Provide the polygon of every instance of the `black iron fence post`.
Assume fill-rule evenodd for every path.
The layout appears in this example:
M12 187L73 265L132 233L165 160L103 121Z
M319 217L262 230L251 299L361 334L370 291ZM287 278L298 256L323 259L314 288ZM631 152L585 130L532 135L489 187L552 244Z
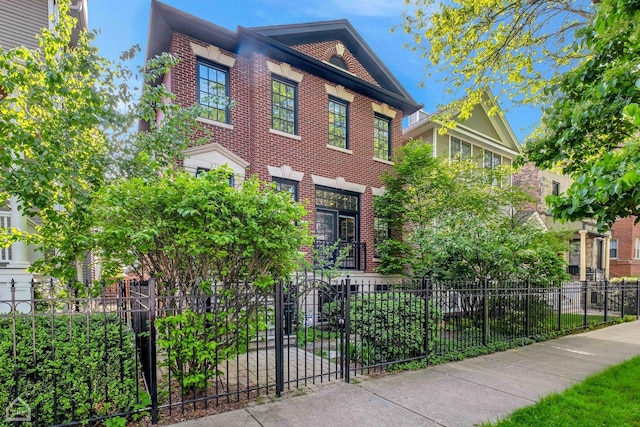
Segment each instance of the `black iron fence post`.
M623 318L624 318L625 295L625 284L624 279L623 279L620 286L621 292L621 296L620 313L620 317Z
M604 283L604 322L607 322L608 318L608 305L609 293L608 284L609 286L608 280L605 280Z
M637 319L640 318L640 280L636 280L636 317Z
M345 331L345 346L344 351L345 355L344 362L344 376L345 382L350 383L350 370L351 352L350 343L351 339L350 336L351 332L350 317L351 288L349 275L346 276L345 284L346 296L344 306L345 314L344 312L345 323L344 327Z
M557 319L558 323L558 329L556 330L561 331L562 329L562 309L561 311L562 305L562 285L560 282L557 287L557 292L558 298L557 296L558 311L558 315Z
M531 284L529 280L527 280L526 283L527 289L525 297L525 334L528 338L531 334L530 333L530 302L531 288Z
M284 332L283 328L284 304L284 284L282 279L275 283L275 349L276 375L276 396L279 397L284 389Z
M425 361L428 366L430 352L429 348L430 338L430 326L429 322L430 318L430 311L429 302L430 304L429 296L429 281L425 276L422 280L422 287L424 291L425 295L425 338L424 342L425 356Z
M587 329L588 323L587 311L588 297L588 285L586 280L584 281L583 282L583 305L584 309L583 318L583 328Z
M483 345L486 346L488 345L489 331L489 297L488 282L488 278L485 278L483 282L483 318L482 333Z
M156 292L155 279L152 275L148 281L148 288L149 332L149 389L151 401L151 419L152 425L156 425L158 422L158 401L157 378L156 330L155 328L156 308Z

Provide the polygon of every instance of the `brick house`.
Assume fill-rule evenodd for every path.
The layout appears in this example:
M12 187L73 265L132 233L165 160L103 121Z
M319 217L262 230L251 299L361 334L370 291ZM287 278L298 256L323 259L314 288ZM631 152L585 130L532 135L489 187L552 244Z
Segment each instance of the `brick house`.
M640 277L640 224L636 225L634 223L637 217L628 217L617 220L613 225L611 229L610 254L610 271L612 277L626 277L633 276Z
M402 119L421 108L348 22L344 20L229 30L161 3L152 1L147 59L166 51L179 58L179 64L166 75L163 83L176 95L176 102L186 107L198 103L208 107L206 116L197 119L212 135L210 143L191 147L185 153L184 168L193 173L225 164L234 171L229 183L237 185L249 174L258 175L261 180L272 182L306 205L311 229L315 231L316 245L326 245L338 240L348 248L348 255L340 267L354 274L372 274L376 265L374 257L374 224L373 197L381 191L380 176L393 165L393 153L402 141ZM219 100L226 96L234 103L231 107Z
M43 28L53 29L54 23L48 17L57 15L58 3L52 0L26 0L22 1L6 0L0 0L0 47L5 50L20 47L39 49L38 41L36 35L41 33ZM10 299L10 285L12 278L16 283L17 298L29 298L28 285L30 280L40 277L25 270L42 255L23 242L17 242L5 248L0 247L0 300ZM0 228L13 228L33 232L38 222L38 218L29 217L19 210L17 199L13 197L0 205ZM71 44L75 44L80 30L87 27L87 0L72 0L70 14L77 19L77 26L73 29ZM4 95L0 86L0 96ZM0 307L0 312L7 309Z
M514 174L513 183L531 194L536 201L532 208L540 214L549 230L564 230L573 233L570 244L570 249L566 259L569 265L569 272L575 280L602 280L610 275L610 253L608 249L610 245L611 232L600 233L595 226L595 222L588 219L564 223L557 222L551 214L545 199L547 195L558 195L567 191L572 182L571 178L565 175L561 175L548 170L543 170L529 163L524 165Z

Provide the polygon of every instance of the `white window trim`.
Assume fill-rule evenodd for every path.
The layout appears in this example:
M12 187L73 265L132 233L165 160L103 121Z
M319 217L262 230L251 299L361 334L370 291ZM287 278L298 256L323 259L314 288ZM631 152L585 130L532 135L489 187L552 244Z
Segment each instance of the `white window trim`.
M289 165L284 165L280 167L271 166L267 166L270 175L273 177L291 180L296 181L302 181L304 174L303 172L296 171L292 169Z
M234 130L234 126L230 124L225 123L212 120L207 118L202 117L198 117L197 116L196 121L201 123L218 127L230 130Z
M381 159L374 156L372 159L377 162L392 166L396 164L393 161L389 160Z
M353 150L340 147L339 147L329 144L328 144L325 146L329 149L344 153L349 154L353 154Z
M191 49L195 56L198 56L220 64L225 66L231 69L235 64L236 59L233 57L222 52L218 47L211 45L203 46L190 42Z
M365 192L367 186L360 184L354 183L346 181L344 177L328 178L320 176L315 175L311 175L313 183L316 185L332 188L340 190L344 190L359 193L361 194Z
M291 65L283 62L278 64L267 60L267 66L270 72L279 76L284 77L294 82L299 83L303 80L303 74L296 71L292 69Z
M269 132L273 134L285 137L299 141L302 139L300 135L291 134L289 133L270 128Z
M635 240L634 247L634 259L640 259L640 238L636 238Z

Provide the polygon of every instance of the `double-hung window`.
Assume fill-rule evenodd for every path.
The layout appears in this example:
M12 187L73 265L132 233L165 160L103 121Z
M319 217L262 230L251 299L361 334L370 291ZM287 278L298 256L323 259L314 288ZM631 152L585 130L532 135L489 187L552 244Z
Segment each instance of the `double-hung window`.
M614 259L617 258L618 258L618 239L611 239L610 242L610 258Z
M636 238L635 240L634 253L634 258L636 259L640 259L640 238Z
M374 157L378 159L387 160L391 160L391 119L384 116L378 115L376 114L374 118Z
M273 180L277 191L281 191L289 193L294 201L298 202L298 182L293 180L283 179L285 178L274 177Z
M331 97L330 96L328 106L328 143L333 146L346 149L349 149L348 132L348 114L349 106L347 102Z
M197 62L198 98L198 103L201 108L201 117L223 123L229 123L229 73L228 69L224 67L199 58Z
M455 160L470 159L472 154L472 147L470 143L461 140L455 137L451 137L450 144L450 159Z
M272 79L272 129L294 135L297 134L297 84L291 81L274 76Z
M501 165L502 161L500 154L495 153L488 150L484 150L483 165L484 168L489 169L494 169L499 166Z

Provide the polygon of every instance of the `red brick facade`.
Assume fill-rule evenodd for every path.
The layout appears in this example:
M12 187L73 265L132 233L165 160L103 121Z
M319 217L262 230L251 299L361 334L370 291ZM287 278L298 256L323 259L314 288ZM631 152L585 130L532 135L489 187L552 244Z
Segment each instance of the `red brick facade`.
M640 225L634 225L635 217L626 217L615 222L611 230L612 236L612 240L617 238L617 257L610 260L611 277L617 277L640 276L640 259L635 258L635 248L636 242L640 237Z
M339 39L291 46L295 50L322 62L329 70L324 77L292 65L291 70L303 76L297 85L297 132L295 136L272 131L271 100L272 93L271 84L273 75L266 61L276 64L284 62L264 54L260 49L238 49L234 51L224 49L210 40L204 42L174 30L168 50L179 58L179 63L172 71L169 79L171 91L176 95L176 102L186 107L197 103L197 57L192 48L192 43L204 47L217 46L224 55L235 58L235 63L229 68L229 96L233 103L227 125L202 124L212 133L211 142L218 144L249 163L246 173L257 175L264 181L273 181L268 165L273 168L290 167L292 171L305 173L298 182L298 199L307 207L310 230L315 230L315 189L318 183L313 181L312 175L336 181L335 189L339 191L343 182L365 186L359 197L358 240L366 245L366 272L372 272L376 265L373 255L373 188L382 187L380 176L391 167L389 162L374 159L374 104L390 118L390 125L392 153L402 141L402 117L412 112L388 105L381 99L372 98L377 90L367 91L367 95L333 81L327 80L326 76L335 73L326 62L335 54ZM327 84L342 91L342 95L353 99L348 108L348 150L328 148L328 107L329 97ZM357 78L377 87L381 86L349 50L340 45L341 56L349 68L350 79Z

